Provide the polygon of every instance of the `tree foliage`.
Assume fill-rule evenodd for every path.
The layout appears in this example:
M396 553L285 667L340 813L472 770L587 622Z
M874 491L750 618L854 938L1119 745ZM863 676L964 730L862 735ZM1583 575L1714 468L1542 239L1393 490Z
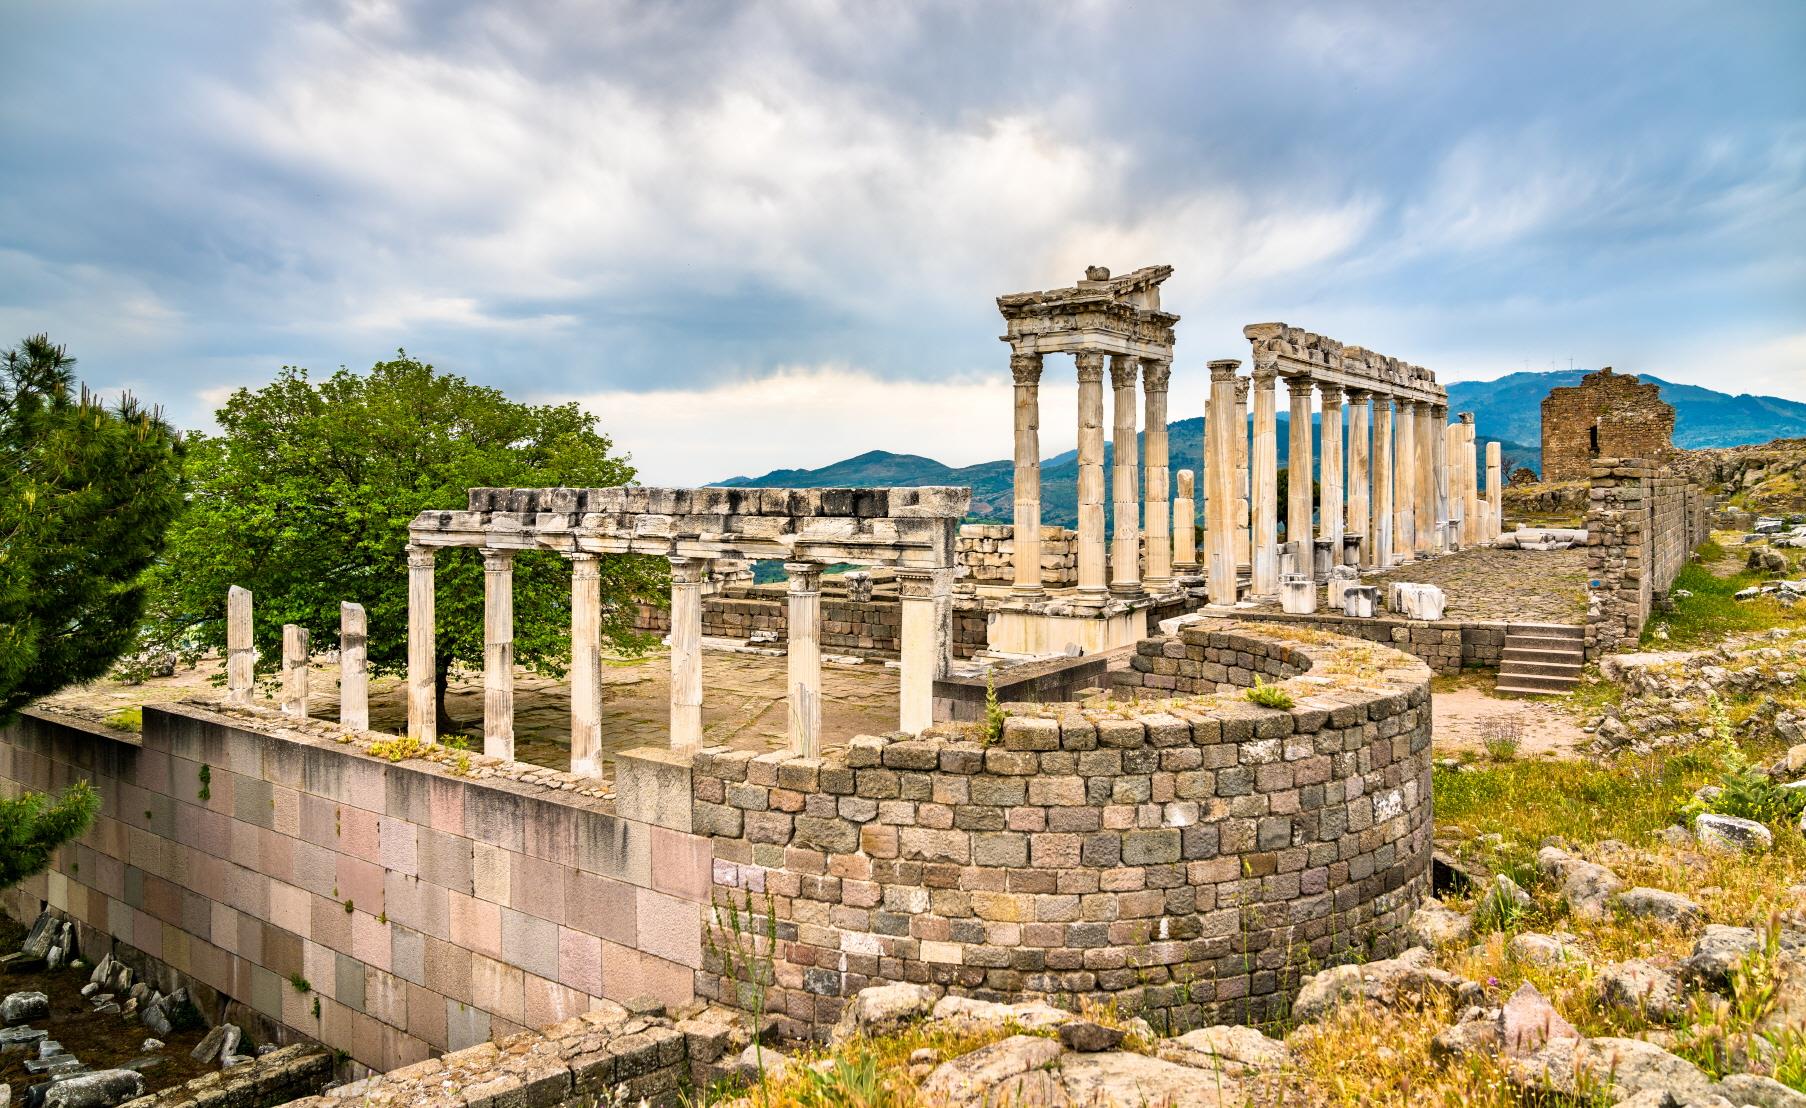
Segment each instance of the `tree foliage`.
M264 389L237 391L216 414L219 435L194 435L188 446L191 501L156 572L151 631L156 639L191 654L224 647L226 592L233 583L252 590L260 668L268 670L279 660L282 623L307 626L316 645L335 641L341 600L361 603L369 616L369 661L375 673L403 673L406 664L408 523L423 509L463 509L470 486L599 487L631 483L635 471L577 405L524 405L401 353L361 374L342 369L320 382L311 381L305 368L287 367ZM570 656L570 577L568 563L552 552L517 554L513 570L516 662L543 673L560 675ZM437 670L442 727L452 729L443 702L447 675L454 662L480 666L483 646L483 569L476 550L440 550L436 566ZM667 578L663 560L621 556L602 558L603 643L626 652L642 649L649 640L632 629L637 600L662 600Z
M46 869L56 848L85 833L100 809L101 797L84 780L71 783L53 804L44 793L26 792L15 798L0 797L0 889L5 889Z
M181 505L181 441L154 412L144 410L128 395L111 407L73 384L74 359L43 335L35 335L0 355L0 724L37 697L101 676L130 646L146 600L144 577Z

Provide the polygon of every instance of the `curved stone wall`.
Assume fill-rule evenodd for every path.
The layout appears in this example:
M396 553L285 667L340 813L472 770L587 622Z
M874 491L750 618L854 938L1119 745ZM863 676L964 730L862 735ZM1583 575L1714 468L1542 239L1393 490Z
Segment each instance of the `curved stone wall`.
M711 749L696 757L692 778L694 828L715 838L714 900L774 914L778 941L768 1006L800 1031L824 1032L859 988L885 981L929 982L981 998L1114 999L1169 1030L1222 1021L1256 1022L1282 1016L1301 975L1332 961L1390 955L1428 881L1431 849L1429 669L1391 648L1317 632L1213 620L1143 644L1140 655L1185 683L1168 699L1077 705L1013 705L999 741L987 743L973 730L902 738L861 737L819 759ZM728 1000L735 991L719 953L737 938L720 927L711 932L697 991ZM1256 673L1294 698L1290 709L1258 708L1244 696Z

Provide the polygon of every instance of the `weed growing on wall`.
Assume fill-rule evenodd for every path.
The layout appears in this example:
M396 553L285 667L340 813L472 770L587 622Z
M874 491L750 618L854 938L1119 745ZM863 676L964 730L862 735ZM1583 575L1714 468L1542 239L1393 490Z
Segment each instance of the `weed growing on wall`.
M1260 706L1280 710L1288 710L1294 707L1294 701L1289 693L1275 685L1265 684L1257 674L1254 685L1245 691L1246 700Z
M750 1038L753 1042L762 1096L766 1087L761 1035L769 989L775 978L774 959L776 949L777 923L774 897L767 891L760 905L749 888L741 893L738 901L732 888L713 897L713 919L702 935L711 961L719 965L723 980L732 983L734 1004L748 1013Z

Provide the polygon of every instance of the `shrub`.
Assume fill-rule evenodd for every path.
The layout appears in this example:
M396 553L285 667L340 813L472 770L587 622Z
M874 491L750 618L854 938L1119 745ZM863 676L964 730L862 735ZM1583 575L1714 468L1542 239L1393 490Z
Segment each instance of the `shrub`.
M1254 686L1249 688L1245 692L1246 699L1259 706L1280 710L1290 710L1295 703L1291 695L1278 686L1265 684L1257 674Z

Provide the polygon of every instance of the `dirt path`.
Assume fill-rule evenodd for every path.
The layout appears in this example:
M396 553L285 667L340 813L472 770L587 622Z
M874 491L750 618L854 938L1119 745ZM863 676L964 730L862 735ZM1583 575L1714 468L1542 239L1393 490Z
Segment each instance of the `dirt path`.
M1434 730L1433 743L1437 755L1485 754L1487 738L1517 736L1517 757L1579 757L1581 747L1590 739L1570 714L1553 703L1538 700L1495 698L1478 687L1464 686L1449 691L1433 693Z

